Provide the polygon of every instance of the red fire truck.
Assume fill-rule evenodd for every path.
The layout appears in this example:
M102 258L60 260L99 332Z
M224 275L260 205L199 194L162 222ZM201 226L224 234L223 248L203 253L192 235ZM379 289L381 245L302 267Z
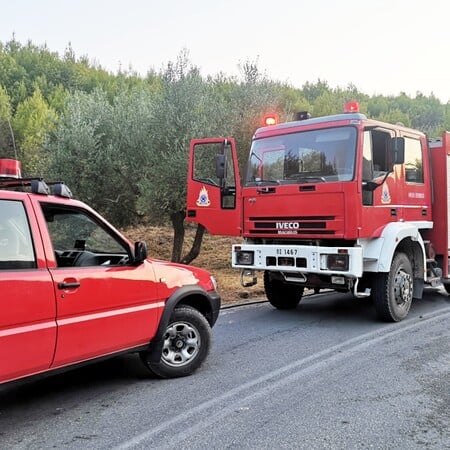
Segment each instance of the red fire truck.
M281 309L295 308L301 299L305 288L350 291L357 297L371 297L379 318L386 321L400 321L407 316L413 298L421 298L425 284L444 287L450 292L450 282L448 265L450 174L450 133L445 132L440 140L430 143L424 133L398 124L394 125L370 119L360 113L358 103L348 103L343 114L312 118L306 113L299 114L298 120L259 128L254 135L244 176L240 177L235 143L232 138L203 139L191 141L188 176L187 220L204 225L210 234L240 236L242 241L232 246L232 267L241 269L241 280L244 287L256 283L256 272L262 271L266 295L272 306Z

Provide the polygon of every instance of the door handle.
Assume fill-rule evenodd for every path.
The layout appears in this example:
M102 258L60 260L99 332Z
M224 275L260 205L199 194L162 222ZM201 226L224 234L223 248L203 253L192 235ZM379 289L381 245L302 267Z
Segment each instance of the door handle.
M262 194L276 193L276 189L273 187L263 187L261 188L257 188L257 193Z
M74 289L79 287L81 282L75 281L72 282L62 282L58 283L58 289L64 290L65 289Z

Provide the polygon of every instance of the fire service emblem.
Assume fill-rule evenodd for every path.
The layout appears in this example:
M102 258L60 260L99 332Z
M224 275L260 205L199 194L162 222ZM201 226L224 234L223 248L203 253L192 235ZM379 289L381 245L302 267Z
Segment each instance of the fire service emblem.
M197 206L204 207L210 206L211 202L210 202L207 189L204 187L202 187L199 193L198 200L197 198L196 204Z

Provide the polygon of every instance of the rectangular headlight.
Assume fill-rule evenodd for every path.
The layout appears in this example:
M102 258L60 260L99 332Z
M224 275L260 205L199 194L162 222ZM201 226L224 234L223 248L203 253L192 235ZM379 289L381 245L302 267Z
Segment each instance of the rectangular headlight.
M349 271L349 254L321 254L320 262L321 262L321 270L340 271Z
M236 251L236 260L235 260L237 265L253 265L254 261L254 252L252 251Z

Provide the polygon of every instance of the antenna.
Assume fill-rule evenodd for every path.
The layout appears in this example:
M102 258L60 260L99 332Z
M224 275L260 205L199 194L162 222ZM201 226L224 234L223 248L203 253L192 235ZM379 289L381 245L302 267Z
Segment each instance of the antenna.
M12 139L13 146L15 159L18 160L17 150L16 148L14 135L10 120L9 121L9 118L7 119L11 135Z

